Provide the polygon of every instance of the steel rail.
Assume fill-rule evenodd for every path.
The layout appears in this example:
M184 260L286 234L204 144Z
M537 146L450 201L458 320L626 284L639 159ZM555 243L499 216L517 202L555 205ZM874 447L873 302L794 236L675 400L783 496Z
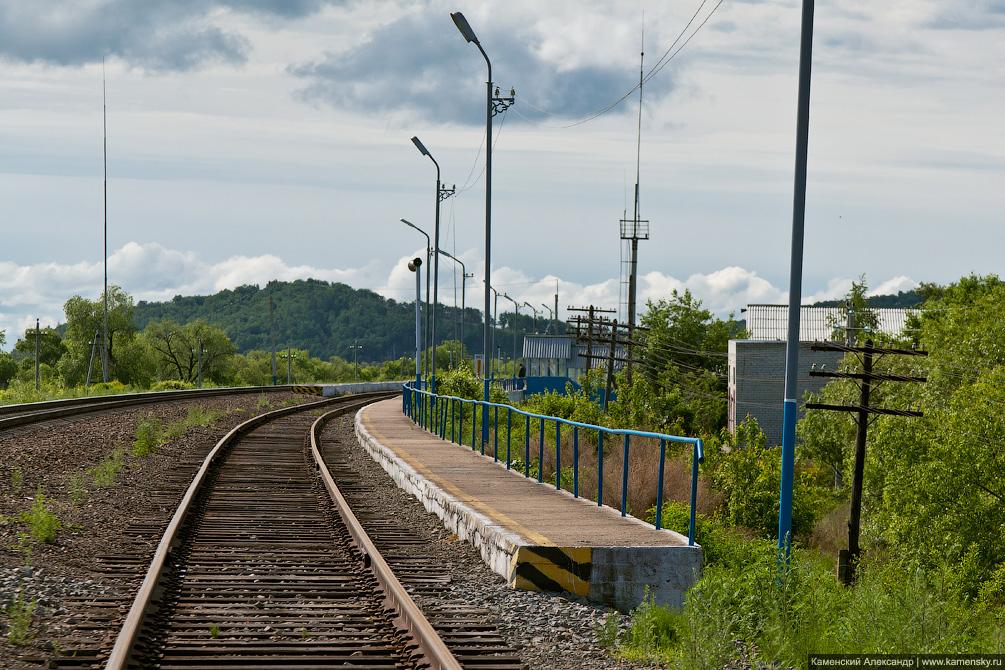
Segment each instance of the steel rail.
M155 600L162 590L159 582L175 550L181 543L181 531L192 508L196 496L202 488L210 468L222 457L227 446L239 437L260 426L278 418L338 402L346 402L350 397L359 401L364 396L387 396L386 392L323 399L317 402L283 408L256 416L236 426L218 442L204 460L167 527L121 629L105 666L106 670L123 670L128 667L134 648L145 621L154 613Z
M385 606L395 612L394 623L400 628L409 632L418 648L412 653L435 670L461 670L462 666L450 651L435 629L412 599L379 551L341 493L325 464L318 445L318 434L325 423L346 413L349 408L339 408L318 418L310 428L310 445L315 464L334 504L364 558L364 566L371 570L383 590Z
M9 414L15 415L0 418L0 430L80 414L117 409L136 405L149 404L175 400L187 400L205 397L215 397L269 392L290 391L292 386L265 386L263 387L236 387L220 389L198 389L103 396L97 396L0 406L0 415Z

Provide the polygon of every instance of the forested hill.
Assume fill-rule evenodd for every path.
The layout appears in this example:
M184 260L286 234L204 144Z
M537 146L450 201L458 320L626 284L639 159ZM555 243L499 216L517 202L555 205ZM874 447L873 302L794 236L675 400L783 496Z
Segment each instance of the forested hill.
M150 322L168 320L181 324L205 318L208 323L224 329L240 353L271 349L269 297L274 298L276 349L291 348L309 351L310 355L326 360L335 355L350 361L354 355L351 346L359 344L359 361L377 361L398 358L405 352L414 356L415 319L414 302L400 303L365 289L355 289L343 284L309 279L290 282L273 281L264 287L248 285L206 296L176 297L168 302L137 302L133 318L138 329L143 330ZM481 319L479 310L468 308L465 312L465 346L474 351L481 351ZM441 342L455 337L455 319L461 310L442 306L437 311L437 340ZM522 314L519 325L525 325Z
M875 308L882 307L914 307L919 305L926 300L920 288L909 291L902 291L895 295L890 295L872 296L868 297L868 305ZM834 300L817 302L812 306L831 307L836 307L845 305L845 300Z

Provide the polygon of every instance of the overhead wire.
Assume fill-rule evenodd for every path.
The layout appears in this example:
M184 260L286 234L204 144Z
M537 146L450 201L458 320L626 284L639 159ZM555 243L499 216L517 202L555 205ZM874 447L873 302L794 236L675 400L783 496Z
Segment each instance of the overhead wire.
M707 22L725 0L719 0L705 18L674 52L674 47L681 40L709 0L702 0L697 10L675 39L660 58L639 83L632 87L629 91L613 102L591 112L573 115L554 113L540 108L525 100L523 96L518 96L521 104L526 105L532 109L548 116L559 118L579 119L575 122L565 125L552 125L544 124L529 118L516 109L514 111L523 119L535 125L547 128L558 129L568 129L591 121L611 111L628 98L663 69L691 40Z

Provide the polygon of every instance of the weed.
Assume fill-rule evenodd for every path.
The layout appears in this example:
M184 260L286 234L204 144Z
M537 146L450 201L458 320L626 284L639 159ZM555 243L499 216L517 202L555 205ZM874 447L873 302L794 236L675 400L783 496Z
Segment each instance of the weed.
M107 457L100 463L89 471L94 485L100 487L110 487L114 485L115 479L123 464L123 451L121 443L111 455Z
M79 472L72 474L70 481L71 495L71 499L74 505L78 506L82 504L86 497L86 491L84 487L84 475Z
M23 512L18 518L29 526L29 535L33 540L44 543L50 543L54 540L57 533L63 526L54 513L47 509L45 504L46 500L39 486L31 511Z
M221 417L221 412L215 409L207 411L200 406L194 406L189 408L186 423L188 427L197 426L209 426Z
M144 457L152 455L161 442L162 422L150 412L147 416L142 417L137 425L134 443L132 449L133 455Z
M214 638L218 638L220 633L220 627L216 625L211 625L209 628L210 637Z
M290 406L294 405L299 404L299 400L295 398L291 398L283 401L282 404L284 406Z
M257 401L257 408L262 409L273 407L272 406L266 394L263 391L260 395Z
M616 612L609 612L605 617L602 623L596 623L596 638L601 646L613 649L617 646L618 642L619 626L620 615Z
M25 602L23 595L19 592L15 596L10 605L5 609L9 618L8 641L14 646L22 646L28 643L32 636L29 632L32 621L32 615L38 601L35 597L29 602Z
M20 467L15 467L11 473L11 490L14 495L20 495L23 488L23 473Z
M301 634L301 639L308 639L309 637L306 627L302 627Z

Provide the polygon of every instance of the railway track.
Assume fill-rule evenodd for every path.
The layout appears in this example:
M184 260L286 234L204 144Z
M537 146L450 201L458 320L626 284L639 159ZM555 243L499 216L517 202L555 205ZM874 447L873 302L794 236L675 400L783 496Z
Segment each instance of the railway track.
M0 406L0 431L26 426L46 421L51 421L88 413L123 409L164 402L189 400L246 394L257 394L281 391L288 391L290 387L268 386L266 387L245 387L214 389L197 389L177 391L152 392L106 396L96 396L21 404Z
M316 434L322 423L307 405L259 416L230 432L205 460L166 532L112 651L107 657L100 647L65 650L48 667L167 668L341 668L474 667L489 670L511 670L522 666L516 655L484 621L483 613L467 607L443 607L433 612L432 623L424 617L390 569L398 570L409 589L435 589L450 579L400 546L418 542L403 532L378 531L381 549L391 549L392 560L386 561L358 524L339 494L326 468L321 467ZM103 557L100 568L105 574L136 578L145 556ZM87 602L91 612L81 623L99 629L121 616L121 603ZM338 408L325 419L352 411L369 401L355 397L327 401ZM141 522L133 530L149 541L161 528ZM370 525L381 526L372 505L367 512ZM305 440L314 423L315 445ZM191 467L173 477L191 477Z

